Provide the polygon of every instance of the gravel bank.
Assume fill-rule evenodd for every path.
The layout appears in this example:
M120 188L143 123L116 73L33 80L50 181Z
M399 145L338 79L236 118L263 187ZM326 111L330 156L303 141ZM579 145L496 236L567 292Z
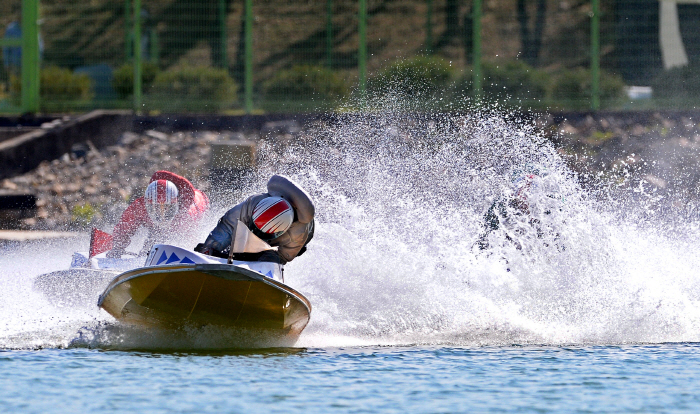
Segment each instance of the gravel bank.
M37 217L22 220L17 227L25 229L79 230L87 226L100 226L105 222L114 222L127 206L130 199L141 196L153 172L163 168L187 177L198 188L208 191L208 176L209 142L222 138L221 134L211 132L166 134L155 131L149 131L142 135L127 132L123 134L119 145L111 146L99 151L90 144L84 156L66 154L59 159L44 163L29 173L1 181L0 187L8 190L34 193L37 197Z
M547 128L551 139L584 184L590 184L594 181L603 182L624 189L635 189L629 193L640 199L653 200L652 206L663 208L685 208L689 205L695 205L700 199L700 113L673 113L650 112L642 113L604 114L579 116L560 122L548 121Z
M89 145L85 154L65 154L62 158L44 163L29 173L1 181L0 189L36 193L38 210L35 217L21 220L15 227L23 229L58 230L83 230L91 226L108 227L115 222L130 200L142 194L152 173L161 168L188 177L198 189L209 192L209 164L210 143L222 139L230 139L233 133L200 132L183 132L171 134L149 131L143 134L124 133L119 144L99 151ZM629 193L637 197L653 198L658 205L686 205L700 200L700 114L637 113L625 114L578 115L567 118L548 116L541 119L540 126L585 185L600 185L601 181L623 188L643 188Z

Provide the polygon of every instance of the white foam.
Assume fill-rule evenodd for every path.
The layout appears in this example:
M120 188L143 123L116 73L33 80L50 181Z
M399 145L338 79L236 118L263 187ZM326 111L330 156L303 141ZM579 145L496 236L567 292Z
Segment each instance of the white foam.
M315 198L317 215L316 233L307 253L285 266L285 282L307 296L313 305L312 319L296 346L316 347L387 344L450 344L469 345L525 343L556 344L700 341L700 255L695 247L698 225L694 219L670 229L662 218L648 214L648 205L630 203L623 193L598 192L594 196L582 189L556 152L531 124L514 124L502 116L444 117L438 120L404 117L397 111L366 117L350 117L309 132L302 145L261 147L261 168L240 192L241 197L264 190L264 184L272 173L286 174L298 182ZM158 346L158 338L120 333L119 341L99 330L111 319L95 309L54 309L31 288L32 278L41 273L68 267L71 253L86 247L38 244L1 250L0 310L5 316L0 327L0 346L73 343L82 323L92 335L82 334L77 346ZM484 228L484 213L499 195L511 193L509 174L524 164L542 169L543 182L532 195L532 215L540 221L541 235L526 219L510 222L511 240L501 230L490 235L490 249L482 252L474 245ZM228 339L224 338L178 343L210 347Z

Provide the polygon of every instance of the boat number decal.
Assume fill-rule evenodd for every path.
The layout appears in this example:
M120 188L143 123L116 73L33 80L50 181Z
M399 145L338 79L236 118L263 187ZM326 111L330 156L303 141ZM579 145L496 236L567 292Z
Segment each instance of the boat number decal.
M186 256L181 259L174 253L173 253L168 257L164 251L156 264L157 266L164 262L167 264L177 263L180 264L192 264L196 263L193 260Z

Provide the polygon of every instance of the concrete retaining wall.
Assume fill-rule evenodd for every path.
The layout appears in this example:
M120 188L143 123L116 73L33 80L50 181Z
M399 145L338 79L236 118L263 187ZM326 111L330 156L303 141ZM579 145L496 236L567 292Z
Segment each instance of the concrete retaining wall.
M131 129L133 122L133 116L127 111L106 111L98 110L66 121L57 120L38 129L4 141L0 143L0 179L9 177L27 172L37 167L42 161L55 159L71 151L71 147L75 144L89 141L98 148L117 143L122 133Z

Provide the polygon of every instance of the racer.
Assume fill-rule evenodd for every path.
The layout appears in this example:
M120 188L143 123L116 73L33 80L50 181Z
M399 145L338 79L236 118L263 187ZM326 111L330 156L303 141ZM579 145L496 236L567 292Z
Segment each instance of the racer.
M288 178L280 175L273 175L268 182L266 193L253 195L226 212L204 242L197 245L195 251L213 256L234 258L238 260L275 262L283 265L304 253L314 234L314 221L315 207L308 194L297 184ZM235 246L241 224L256 236L277 249L252 252L244 246Z
M512 224L517 220L525 222L532 226L538 238L542 238L546 233L550 233L542 225L539 214L550 215L552 209L542 203L542 199L538 200L538 196L546 199L554 199L554 196L541 194L543 182L539 170L527 166L524 170L515 170L512 175L511 182L513 191L507 195L503 195L494 201L484 216L484 230L480 235L476 243L477 247L481 250L489 249L489 234L502 228L505 232L505 239L514 244L519 251L522 247L517 240L519 235L525 231ZM536 202L540 203L536 212L532 210ZM553 237L555 242L559 239L559 235L554 232Z
M154 173L146 189L144 197L140 197L133 201L123 213L119 222L115 225L112 237L112 249L106 253L108 258L120 258L136 232L143 227L148 228L148 235L139 255L147 254L155 242L162 242L164 238L174 234L187 235L195 231L199 223L209 209L209 201L207 196L201 191L195 188L190 181L183 177L168 171L161 170Z

